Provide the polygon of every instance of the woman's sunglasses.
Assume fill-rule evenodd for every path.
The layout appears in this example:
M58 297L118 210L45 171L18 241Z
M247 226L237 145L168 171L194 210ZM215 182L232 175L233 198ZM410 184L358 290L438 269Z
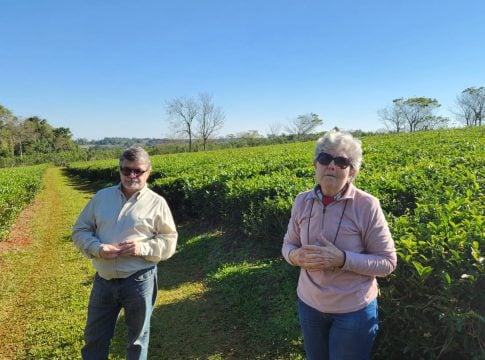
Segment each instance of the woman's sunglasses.
M329 165L333 160L335 164L335 165L341 168L342 169L344 169L351 165L351 161L348 158L340 156L334 157L327 153L323 152L318 155L318 156L316 160L322 165Z
M129 176L132 174L133 174L137 177L141 176L143 174L149 170L144 170L137 168L133 169L128 167L120 167L120 172L125 176Z

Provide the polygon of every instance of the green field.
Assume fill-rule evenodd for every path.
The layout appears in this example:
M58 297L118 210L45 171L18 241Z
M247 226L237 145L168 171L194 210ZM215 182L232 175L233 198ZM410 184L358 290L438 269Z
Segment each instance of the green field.
M303 359L302 341L296 316L295 295L297 271L282 260L279 251L294 196L313 185L312 142L199 153L154 156L150 186L165 197L173 210L181 236L176 256L159 265L160 291L152 324L151 359ZM380 280L381 293L380 302L381 329L375 349L374 359L412 358L481 359L485 350L484 203L483 179L485 164L485 130L472 128L362 137L365 160L355 184L378 197L386 214L398 251L398 269L388 277ZM70 227L84 204L96 188L117 182L117 160L71 164L66 171L50 168L43 182L50 181L36 200L40 205L30 223L34 243L24 249L0 254L2 288L0 296L0 333L8 341L0 346L0 358L54 358L78 358L92 267L74 249L69 238ZM123 358L124 329L121 325L113 343L113 358ZM37 281L33 284L26 268L35 273ZM7 324L17 317L20 324L17 328Z

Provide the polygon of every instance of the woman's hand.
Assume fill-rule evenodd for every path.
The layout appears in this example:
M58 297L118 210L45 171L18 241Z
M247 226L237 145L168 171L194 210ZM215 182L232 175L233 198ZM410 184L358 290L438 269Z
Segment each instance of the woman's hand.
M319 270L323 269L323 259L321 255L321 251L320 246L314 245L304 245L301 247L290 251L289 256L291 263L302 268L309 270Z
M345 264L346 256L344 252L336 247L334 244L329 241L321 234L318 239L320 244L321 252L325 266L324 268L327 269L341 267Z
M343 266L345 261L345 255L343 251L339 249L333 244L320 235L319 239L319 245L304 245L297 249L291 250L289 254L289 260L295 265L311 271L314 270L321 270L332 269Z

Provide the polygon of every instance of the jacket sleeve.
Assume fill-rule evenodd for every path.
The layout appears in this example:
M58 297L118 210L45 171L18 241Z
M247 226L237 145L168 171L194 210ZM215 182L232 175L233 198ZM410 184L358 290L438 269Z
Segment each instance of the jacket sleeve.
M301 200L301 198L297 197L292 206L291 215L288 226L287 231L284 237L282 248L282 254L285 259L289 264L294 265L289 258L289 254L291 250L295 249L300 248L302 244L300 237L300 225L298 220L299 216L300 209L299 203Z
M386 220L378 199L372 198L369 209L363 210L362 240L364 244L365 252L361 253L346 251L346 260L342 269L365 275L383 277L388 275L395 270L397 263L396 249Z
M82 211L73 227L72 234L72 238L75 245L82 254L88 258L93 259L91 258L99 257L99 253L101 242L96 236L96 225L94 211L96 197L93 197L88 203Z
M141 254L146 260L157 263L158 262L169 258L174 255L177 243L178 235L172 214L164 198L162 199L159 213L156 215L155 228L156 233L153 238L141 243Z

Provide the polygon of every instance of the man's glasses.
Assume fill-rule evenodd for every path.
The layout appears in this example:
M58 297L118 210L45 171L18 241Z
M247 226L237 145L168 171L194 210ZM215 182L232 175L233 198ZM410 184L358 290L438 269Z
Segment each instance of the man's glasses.
M334 157L327 153L323 152L318 155L318 156L316 160L322 165L329 165L333 160L335 164L335 165L341 168L342 169L344 169L351 165L351 161L348 158L340 156Z
M122 175L127 176L131 176L129 175L133 174L137 177L141 176L143 174L149 170L143 170L138 168L132 169L134 168L124 167L120 167L120 171Z

